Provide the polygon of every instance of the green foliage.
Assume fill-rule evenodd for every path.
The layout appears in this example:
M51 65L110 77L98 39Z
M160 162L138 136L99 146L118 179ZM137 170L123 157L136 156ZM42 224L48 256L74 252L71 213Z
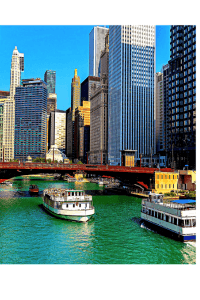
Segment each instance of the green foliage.
M189 191L189 193L186 193L185 196L187 196L189 198L196 198L196 192L194 191Z
M172 192L168 193L165 193L164 196L167 196L172 197L176 196L176 193Z
M51 159L47 159L47 163L51 163Z
M80 160L77 164L83 164Z

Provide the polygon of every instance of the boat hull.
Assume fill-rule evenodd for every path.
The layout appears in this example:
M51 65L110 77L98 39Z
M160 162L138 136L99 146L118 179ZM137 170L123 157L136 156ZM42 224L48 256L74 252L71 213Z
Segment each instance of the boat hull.
M171 230L164 227L160 226L159 225L148 221L144 219L141 219L141 223L140 221L141 225L142 223L149 228L151 228L157 232L163 235L179 241L184 242L192 241L196 241L196 235L193 234L189 235L181 235Z
M43 206L47 212L48 212L52 215L58 218L63 219L70 221L81 222L88 222L90 220L94 213L94 209L90 209L90 212L86 210L86 212L84 214L79 212L79 215L78 212L74 211L72 215L72 212L69 216L65 210L65 214L58 210L53 209L53 208L45 203L43 203Z

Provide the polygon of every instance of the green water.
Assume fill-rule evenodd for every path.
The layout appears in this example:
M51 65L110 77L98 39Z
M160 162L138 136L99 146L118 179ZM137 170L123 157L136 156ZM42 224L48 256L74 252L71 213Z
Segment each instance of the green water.
M78 184L59 181L54 181L15 179L12 187L1 185L0 190L0 262L2 264L192 264L196 264L196 249L195 244L190 243L184 244L158 234L145 228L141 227L137 221L140 216L141 200L130 196L118 195L109 195L101 194L102 188L95 184L90 183ZM95 208L95 214L93 219L87 223L76 223L58 219L50 215L43 210L41 193L36 197L30 196L28 190L30 184L37 184L41 192L44 188L55 187L83 189L89 191L93 194L93 201Z

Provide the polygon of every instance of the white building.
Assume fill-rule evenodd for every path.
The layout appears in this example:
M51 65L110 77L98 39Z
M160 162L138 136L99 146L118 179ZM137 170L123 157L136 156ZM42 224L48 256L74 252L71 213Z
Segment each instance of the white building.
M93 76L100 77L100 61L101 51L103 51L105 47L105 37L109 30L109 29L105 27L100 27L98 26L93 28L89 35L89 76Z
M24 54L18 52L17 48L16 46L13 52L11 64L11 70L10 93L10 97L5 101L4 110L3 136L4 155L5 161L9 161L14 158L14 140L15 118L15 97L14 99L16 87L20 86L21 75L21 71L24 71Z

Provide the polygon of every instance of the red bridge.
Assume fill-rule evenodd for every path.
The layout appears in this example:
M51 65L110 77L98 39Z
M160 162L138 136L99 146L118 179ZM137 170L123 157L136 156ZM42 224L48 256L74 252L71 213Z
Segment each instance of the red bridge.
M155 171L161 170L157 168L133 167L116 166L104 165L100 165L78 164L68 164L50 163L52 164L44 163L29 163L7 162L2 162L0 165L0 183L7 179L25 174L50 173L59 173L63 174L68 173L72 173L72 175L74 171L83 171L90 174L107 175L115 176L115 177L127 179L132 179L131 181L135 179L145 182L145 180L148 184L150 176L152 181L152 179ZM175 170L168 168L160 169L164 172L172 172Z

